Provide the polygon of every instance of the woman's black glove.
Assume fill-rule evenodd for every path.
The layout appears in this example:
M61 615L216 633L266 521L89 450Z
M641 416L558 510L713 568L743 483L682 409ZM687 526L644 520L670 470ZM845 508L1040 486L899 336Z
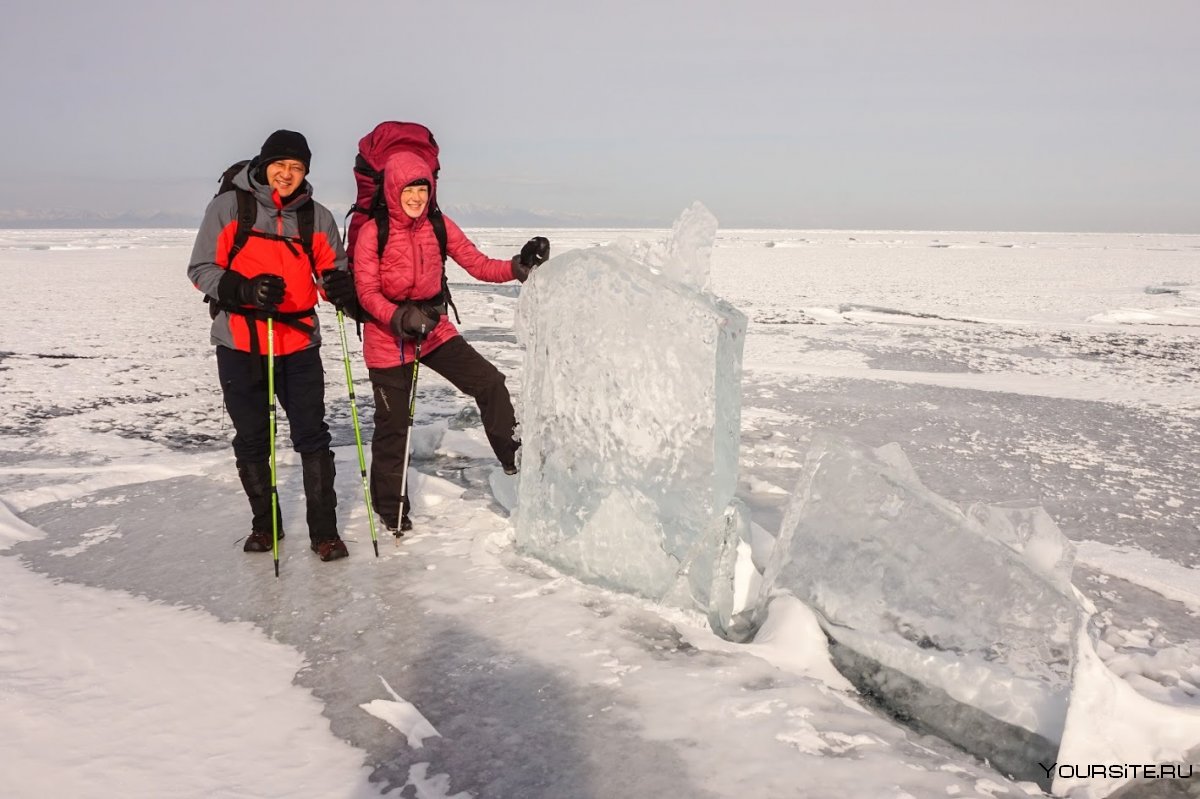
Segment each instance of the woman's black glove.
M531 239L523 246L520 254L513 259L513 276L522 283L527 280L533 269L540 265L549 259L550 251L550 244L547 238L539 236Z
M442 312L439 308L430 304L405 301L398 306L391 317L390 326L394 334L403 338L421 341L430 334L440 321Z

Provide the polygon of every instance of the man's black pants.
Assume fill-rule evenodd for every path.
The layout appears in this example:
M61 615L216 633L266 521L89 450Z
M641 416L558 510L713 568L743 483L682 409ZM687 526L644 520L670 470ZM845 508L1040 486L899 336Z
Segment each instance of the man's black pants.
M219 377L226 407L235 430L232 444L238 464L269 461L269 405L266 357L219 346L216 350ZM302 454L318 452L330 448L331 437L325 418L324 393L324 372L319 348L314 347L291 354L275 357L275 393L288 421L293 449Z

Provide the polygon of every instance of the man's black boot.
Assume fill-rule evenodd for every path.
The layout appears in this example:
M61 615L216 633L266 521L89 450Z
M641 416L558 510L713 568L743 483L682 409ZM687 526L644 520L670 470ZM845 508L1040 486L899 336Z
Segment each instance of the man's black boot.
M333 453L328 449L310 453L301 453L308 526L312 548L320 554L322 560L333 560L348 556L348 552L338 536L336 518L336 496L334 487L335 469Z
M269 462L239 462L237 466L239 477L252 509L252 529L243 546L244 552L258 552L271 551L273 547L271 484ZM280 515L277 506L275 515L278 520L278 539L284 539L284 533Z

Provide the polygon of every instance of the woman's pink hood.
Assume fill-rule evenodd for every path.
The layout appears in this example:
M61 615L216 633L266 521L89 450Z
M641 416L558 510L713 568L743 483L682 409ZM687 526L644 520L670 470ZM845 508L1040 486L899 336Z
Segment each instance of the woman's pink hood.
M432 172L423 158L410 152L398 152L388 158L384 166L384 196L387 202L389 217L406 225L416 225L427 216L429 208L433 206L436 193L436 186ZM428 180L430 187L430 201L421 217L414 220L407 216L400 205L400 195L404 187L420 179Z
M383 189L389 211L388 222L390 231L383 255L376 253L377 229L375 220L367 220L356 243L355 277L360 303L371 317L364 329L363 356L370 369L393 368L412 361L414 353L413 341L396 337L390 326L390 318L404 301L432 299L442 290L444 274L443 256L448 255L474 278L488 282L500 283L514 279L512 259L492 259L483 254L450 218L443 216L446 235L446 252L442 253L432 224L425 224L429 208L434 207L436 187L431 169L420 156L407 152L392 154L385 162ZM421 178L430 182L430 201L425 213L416 219L409 218L400 206L400 196L404 187ZM458 334L449 317L444 315L422 346L422 353L429 353Z

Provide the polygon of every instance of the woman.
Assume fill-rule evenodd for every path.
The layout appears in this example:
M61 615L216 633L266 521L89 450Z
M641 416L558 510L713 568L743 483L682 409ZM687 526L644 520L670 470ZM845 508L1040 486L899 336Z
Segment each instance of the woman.
M404 151L391 156L385 164L383 189L388 209L388 237L381 257L377 250L378 235L375 221L367 221L358 235L355 250L355 282L360 306L370 317L365 326L364 353L374 391L375 410L372 446L371 491L376 512L394 535L411 529L409 497L401 495L401 482L405 465L414 356L419 341L421 362L476 401L489 442L506 473L516 473L515 415L503 374L464 340L446 315L441 250L429 216L436 181L424 158ZM490 259L482 253L450 218L444 216L447 255L473 276L485 282L522 281L549 256L549 242L543 237L532 238L512 260Z

